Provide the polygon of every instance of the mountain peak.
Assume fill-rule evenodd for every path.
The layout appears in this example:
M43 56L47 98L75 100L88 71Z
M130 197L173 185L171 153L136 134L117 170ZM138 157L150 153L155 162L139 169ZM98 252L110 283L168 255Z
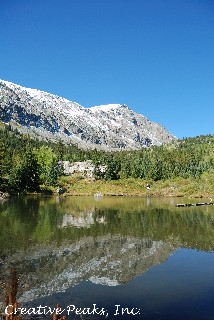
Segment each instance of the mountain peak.
M21 132L36 136L41 139L56 141L64 141L64 143L76 143L79 147L88 149L93 148L108 150L137 149L154 145L160 145L177 139L168 132L161 126L153 122L147 120L144 116L137 113L132 110L125 104L111 104L96 106L89 108L85 108L77 103L52 94L35 89L26 88L0 79L0 121L10 124Z

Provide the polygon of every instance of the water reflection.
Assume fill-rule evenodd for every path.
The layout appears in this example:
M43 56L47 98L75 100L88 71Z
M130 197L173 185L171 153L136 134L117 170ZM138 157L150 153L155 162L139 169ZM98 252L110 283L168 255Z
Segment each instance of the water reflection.
M119 234L123 236L145 237L168 242L174 245L178 244L185 247L189 247L207 251L212 251L214 247L214 206L185 208L175 208L177 199L131 198L103 198L98 202L89 197L76 197L64 198L54 197L52 198L26 197L11 200L1 205L0 210L1 227L0 242L0 247L1 253L28 247L37 244L49 244L55 241L60 245L62 241L74 241L85 236L96 236L109 233L114 234Z
M55 197L49 198L25 197L11 200L2 204L0 208L1 229L0 238L0 273L2 278L8 275L12 267L16 267L20 277L20 284L19 297L21 301L29 301L67 290L88 279L91 283L114 287L129 283L133 279L140 276L153 267L166 261L179 248L190 248L213 253L214 247L214 207L175 208L177 199L125 198L103 198L97 201L93 198L75 197L65 198Z

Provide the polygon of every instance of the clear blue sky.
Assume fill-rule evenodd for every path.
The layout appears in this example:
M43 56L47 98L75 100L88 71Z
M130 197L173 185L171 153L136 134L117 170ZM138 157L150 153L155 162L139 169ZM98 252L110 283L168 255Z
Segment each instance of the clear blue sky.
M0 78L9 81L28 87L35 88L55 94L76 102L85 107L103 104L116 103L126 104L135 111L144 115L150 120L161 124L178 138L189 137L204 134L214 134L214 0L0 0Z

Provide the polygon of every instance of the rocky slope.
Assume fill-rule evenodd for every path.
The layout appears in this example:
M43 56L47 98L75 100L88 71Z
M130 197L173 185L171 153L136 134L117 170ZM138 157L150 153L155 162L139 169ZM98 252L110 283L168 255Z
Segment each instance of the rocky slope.
M20 250L11 254L9 259L2 256L1 263L1 272L4 276L11 272L10 266L15 264L19 279L19 300L23 302L34 300L58 292L62 292L86 280L99 284L110 286L115 286L128 283L132 279L142 274L152 267L165 261L176 249L172 244L161 241L154 241L149 238L124 237L120 235L114 235L109 234L96 237L85 237L80 239L76 242L65 242L58 248L56 244L48 245L39 245L24 251Z
M23 133L28 133L41 139L48 139L54 141L62 140L66 143L74 143L83 148L91 148L115 150L126 149L135 149L168 143L176 139L175 137L165 130L162 126L150 121L142 115L138 114L125 105L115 104L97 106L89 108L85 108L76 103L52 94L37 90L23 87L6 81L0 80L0 122L9 123Z

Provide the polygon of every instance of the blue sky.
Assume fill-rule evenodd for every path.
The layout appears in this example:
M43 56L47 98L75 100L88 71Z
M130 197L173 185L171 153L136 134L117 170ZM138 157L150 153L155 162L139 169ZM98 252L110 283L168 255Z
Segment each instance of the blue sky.
M150 120L161 124L169 131L179 138L195 136L203 134L214 134L213 126L214 116L214 0L18 0L0 0L0 78L9 81L28 87L35 88L55 94L76 102L85 107L90 107L95 105L115 103L127 104L133 110L144 115Z

